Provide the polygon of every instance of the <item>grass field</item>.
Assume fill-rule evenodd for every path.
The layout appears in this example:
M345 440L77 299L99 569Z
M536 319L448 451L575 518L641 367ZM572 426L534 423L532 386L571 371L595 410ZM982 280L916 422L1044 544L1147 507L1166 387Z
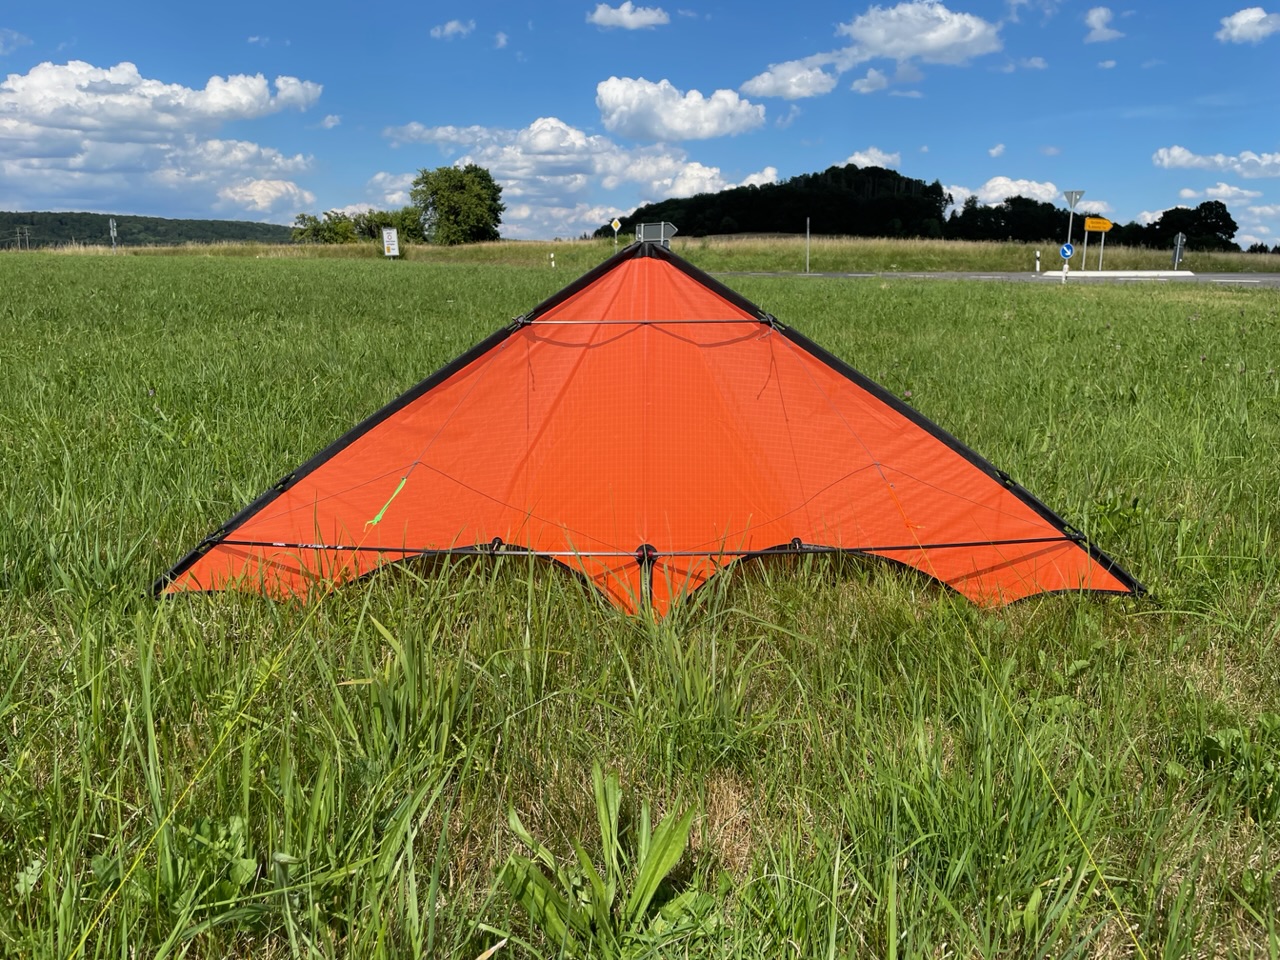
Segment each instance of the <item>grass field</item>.
M1060 595L981 612L918 576L869 564L812 560L743 566L658 623L623 616L568 576L520 561L405 568L299 606L228 594L157 603L143 594L154 577L270 483L383 403L577 275L564 265L223 256L81 257L35 255L0 257L0 955L20 957L476 957L506 938L494 957L1280 957L1280 483L1280 292L1261 290L734 277L731 285L918 407L1073 521L1153 591L1141 602Z
M963 242L923 239L813 237L808 246L809 270L814 273L835 272L905 273L939 271L1034 272L1036 252L1040 252L1042 271L1061 270L1060 242ZM456 247L409 245L401 247L405 260L414 262L482 264L551 268L552 262L575 277L614 252L613 240L581 240L566 242L507 241ZM802 273L806 265L806 244L803 236L786 235L770 236L734 235L702 238L674 237L671 249L703 269L712 271ZM383 259L382 246L371 243L326 246L227 244L120 248L121 256L249 256L283 258ZM1280 272L1280 254L1190 251L1181 259L1181 269L1204 273ZM1102 250L1104 270L1171 270L1171 251L1124 247L1113 243ZM1078 224L1075 232L1077 251L1071 269L1098 269L1100 234L1091 234L1088 248L1083 247ZM110 247L65 247L63 254L111 255ZM631 242L628 236L620 235L620 246Z

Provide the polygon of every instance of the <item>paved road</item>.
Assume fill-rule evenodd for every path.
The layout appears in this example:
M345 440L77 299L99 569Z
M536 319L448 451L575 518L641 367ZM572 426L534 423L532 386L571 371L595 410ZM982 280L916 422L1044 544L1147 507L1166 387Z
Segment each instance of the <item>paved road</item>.
M1185 283L1280 288L1280 273L1193 273L1189 271L1074 271L1068 274L1067 283ZM1062 283L1061 271L1038 273L1030 272L816 272L797 276L837 278L855 278L977 280L1008 282ZM794 274L757 272L724 272L724 276L743 275L769 276L798 275Z

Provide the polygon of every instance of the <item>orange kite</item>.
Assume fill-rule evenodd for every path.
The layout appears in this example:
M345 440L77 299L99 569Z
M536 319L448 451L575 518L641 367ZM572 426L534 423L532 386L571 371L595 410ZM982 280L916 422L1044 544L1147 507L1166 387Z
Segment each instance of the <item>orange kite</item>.
M769 555L838 552L881 557L919 569L981 605L1003 604L1041 592L1089 590L1129 594L1144 590L1129 574L1007 475L875 383L656 242L639 242L625 249L408 391L289 474L197 546L154 586L156 594L242 588L284 598L368 574L384 564L424 555L535 554L580 573L628 613L649 605L657 615L735 560Z

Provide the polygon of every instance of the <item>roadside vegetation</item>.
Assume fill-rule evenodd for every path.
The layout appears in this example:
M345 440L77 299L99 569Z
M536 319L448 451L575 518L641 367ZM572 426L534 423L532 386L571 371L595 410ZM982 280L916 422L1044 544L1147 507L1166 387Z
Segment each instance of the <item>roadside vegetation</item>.
M737 567L659 622L621 614L562 571L521 561L402 566L299 606L232 594L151 600L149 582L264 488L372 411L608 255L612 242L412 248L408 262L388 263L359 247L132 250L121 256L6 255L0 320L0 790L0 954L18 957L480 957L588 957L1280 957L1280 516L1274 455L1280 447L1280 292L1236 287L1000 284L912 279L731 276L728 283L933 418L1074 522L1152 590L1145 601L1062 595L979 611L921 576L873 564L810 559ZM803 270L803 240L676 240L675 251L714 271ZM815 241L814 270L930 270L943 247L924 241ZM1030 269L1029 248L991 245L979 270Z
M1041 272L1061 274L1060 244L1011 242L839 237L812 237L807 245L810 273L1035 272L1037 252L1041 253ZM453 246L401 245L402 259L410 262L543 267L560 271L561 285L597 264L616 250L612 239L563 241L501 241ZM672 250L707 271L733 273L805 273L806 238L793 235L737 236L672 239ZM120 248L119 256L171 256L381 260L386 259L380 243L341 244L207 244ZM1280 253L1252 253L1221 251L1191 251L1184 254L1179 268L1204 273L1280 272ZM1172 270L1170 251L1108 244L1103 251L1103 270ZM97 246L66 246L55 252L65 255L112 255L110 249ZM1087 252L1089 271L1098 269L1098 237L1092 236ZM1071 270L1080 270L1084 252L1078 240ZM617 248L627 245L634 237L620 233Z

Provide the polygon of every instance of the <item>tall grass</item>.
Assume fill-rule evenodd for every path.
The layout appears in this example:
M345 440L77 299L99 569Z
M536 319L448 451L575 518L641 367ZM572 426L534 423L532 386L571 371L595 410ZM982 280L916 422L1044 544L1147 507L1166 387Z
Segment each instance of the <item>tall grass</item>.
M34 256L8 259L0 309L0 815L0 953L15 956L476 957L507 937L496 956L570 956L578 948L624 956L1280 956L1280 712L1280 589L1274 456L1280 445L1280 296L1267 290L1110 288L735 277L734 286L917 406L1055 506L1153 589L1143 603L1061 595L979 612L920 576L875 564L808 558L738 567L659 622L623 616L558 570L522 559L404 566L301 606L227 594L156 603L142 594L151 578L263 488L363 416L568 280L562 268L355 260ZM572 943L500 877L523 857L585 905L595 926ZM689 836L663 835L679 859L644 859L644 838L689 814ZM584 862L615 887L606 899Z
M1039 242L954 241L914 238L813 237L808 244L802 235L734 235L702 238L675 237L671 248L703 269L719 272L805 273L834 273L861 272L888 273L943 272L1035 272L1038 252L1042 271L1061 270L1058 239ZM432 263L460 263L534 267L565 271L565 282L598 263L617 248L612 240L507 241L452 247L402 245L403 260ZM284 245L229 243L120 248L118 254L133 256L182 256L384 260L382 245L368 242L342 245ZM1072 269L1098 270L1100 253L1104 270L1171 270L1171 251L1099 244L1096 233L1087 248L1076 239L1080 254L1072 262ZM1192 251L1183 256L1179 268L1204 273L1280 272L1280 254L1248 254L1240 252ZM110 247L78 245L60 248L60 254L112 255ZM629 236L619 236L618 248L632 241Z

